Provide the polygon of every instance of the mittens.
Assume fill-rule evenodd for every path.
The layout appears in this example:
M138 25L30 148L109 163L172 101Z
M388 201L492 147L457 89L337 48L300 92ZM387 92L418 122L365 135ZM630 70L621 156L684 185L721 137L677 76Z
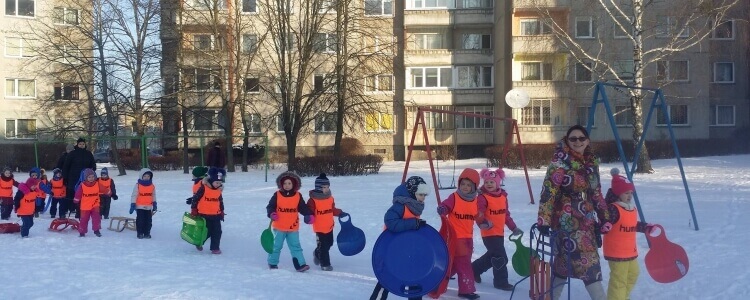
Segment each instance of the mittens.
M607 222L603 224L600 229L602 234L605 234L609 232L612 228L612 224L609 222Z
M550 226L543 225L538 227L539 231L542 235L549 236L550 234Z
M153 206L152 212L153 211L157 211L157 202L153 202L152 206Z
M187 198L185 203L189 205L193 204L192 203L192 197L188 197L190 198Z
M114 200L118 200L118 196L116 195L112 195L112 199Z
M524 232L520 228L516 227L512 232L512 235L522 235Z
M648 223L647 223L645 227L645 232L646 234L650 234L650 233L653 229L656 224Z
M306 224L310 224L314 223L315 219L315 216L313 215L306 215L308 216L304 216L304 221Z
M487 220L483 223L480 223L479 225L480 229L485 230L491 229L493 227L493 223L491 221Z
M270 215L271 220L276 221L280 218L279 217L277 213L276 212L272 212Z
M135 203L131 203L129 211L130 214L133 214L134 213L136 208L136 204Z
M449 211L448 207L444 206L445 205L441 205L437 207L437 213L442 216L443 216L447 215Z
M190 215L193 217L196 217L198 215L198 211L197 208L192 208L191 211Z

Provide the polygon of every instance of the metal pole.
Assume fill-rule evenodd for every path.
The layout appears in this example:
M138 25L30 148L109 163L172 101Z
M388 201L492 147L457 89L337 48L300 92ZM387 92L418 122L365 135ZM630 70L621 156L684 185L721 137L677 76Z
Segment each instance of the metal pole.
M34 152L36 167L40 167L39 165L38 148L38 143L36 140L34 143Z

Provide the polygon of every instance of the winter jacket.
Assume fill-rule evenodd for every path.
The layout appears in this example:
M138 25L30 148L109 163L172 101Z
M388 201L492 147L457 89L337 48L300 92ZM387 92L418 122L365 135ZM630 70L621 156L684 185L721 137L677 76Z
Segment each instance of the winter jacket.
M71 190L73 190L79 179L83 170L89 168L95 171L96 169L96 164L92 153L85 148L79 148L76 146L73 151L69 152L66 156L64 166L63 164L62 172L66 185Z
M223 195L221 194L223 190L223 186L217 188L213 188L206 180L198 189L192 198L191 203L191 208L198 209L200 215L212 215L214 216L219 215L223 216L224 212ZM205 196L208 194L218 194L218 207L212 206L201 202L205 200Z
M66 151L67 152L63 152L61 156L59 158L56 164L55 168L58 169L62 170L64 166L64 165L68 152Z
M327 196L317 192L314 190L310 190L309 193L310 197L306 204L315 215L315 220L313 224L313 230L318 233L327 233L332 232L335 224L333 217L338 216L342 213L341 209L336 208L333 196L329 194ZM320 203L317 206L316 208L316 203Z
M19 182L15 181L12 174L10 177L5 177L4 175L0 175L0 205L13 205L13 187L19 187Z
M422 213L422 211L414 211L410 209L409 211L414 217L405 218L404 215L408 209L406 203L414 203L419 201L411 197L404 183L398 186L393 193L393 204L386 212L384 216L384 222L387 229L392 232L401 232L409 230L414 230L418 229L419 223L419 217Z
M224 168L226 164L226 156L223 149L215 146L209 150L205 165L211 167Z
M109 195L101 194L101 196L103 196L112 197L117 195L115 182L112 178L108 177L106 180L100 177L98 180L99 181L101 186L106 187L108 186L110 193Z
M14 199L14 207L19 217L20 216L29 216L34 214L35 210L36 191L31 191L29 187L24 184L20 184L17 192Z
M152 174L151 179L147 181L140 179L138 181L134 186L134 188L131 194L131 203L136 203L136 209L153 210L153 205L138 205L137 201L139 194L139 185L148 186L153 186L153 173L149 168L144 168L140 170L138 178L143 178L143 175L148 172ZM152 192L151 199L151 203L157 202L156 189L154 185Z

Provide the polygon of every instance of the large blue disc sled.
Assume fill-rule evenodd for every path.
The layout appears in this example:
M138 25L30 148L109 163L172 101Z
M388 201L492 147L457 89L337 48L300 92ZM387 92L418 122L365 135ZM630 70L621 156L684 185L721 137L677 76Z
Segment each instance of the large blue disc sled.
M366 238L364 233L361 229L354 226L351 222L351 216L348 214L343 214L338 217L341 228L336 240L339 251L345 256L352 256L358 254L365 248L366 242Z
M447 272L448 258L448 250L444 240L433 227L426 225L416 230L412 230L396 233L386 230L380 235L373 248L372 257L373 270L378 280L389 292L401 297L422 297L437 287Z

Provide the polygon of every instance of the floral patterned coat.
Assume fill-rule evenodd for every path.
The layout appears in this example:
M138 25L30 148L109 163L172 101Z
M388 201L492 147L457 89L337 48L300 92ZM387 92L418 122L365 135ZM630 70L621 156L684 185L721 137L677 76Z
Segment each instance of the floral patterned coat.
M538 225L550 226L552 232L556 233L555 245L561 245L555 253L554 273L560 276L582 279L586 284L602 280L597 242L598 226L608 220L608 213L607 206L601 192L599 169L599 159L591 151L590 145L585 150L583 155L571 150L563 140L558 143L545 177L539 205L538 218Z

